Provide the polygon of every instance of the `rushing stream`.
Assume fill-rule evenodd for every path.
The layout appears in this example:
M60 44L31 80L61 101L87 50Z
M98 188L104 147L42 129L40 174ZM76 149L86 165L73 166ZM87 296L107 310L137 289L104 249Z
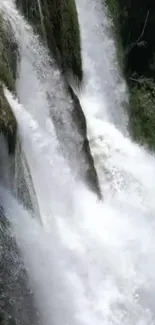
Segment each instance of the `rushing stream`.
M80 96L87 122L89 140L104 198L103 202L98 200L83 181L80 172L75 176L75 163L80 164L73 155L73 163L69 164L70 153L75 144L68 146L68 155L63 155L51 116L47 93L52 89L50 96L54 98L52 103L54 112L61 114L64 107L64 122L68 135L71 130L66 111L70 109L65 98L61 77L46 53L34 36L31 29L14 7L13 0L1 0L0 6L11 23L20 46L22 58L18 73L17 87L19 101L5 88L5 94L17 119L22 147L30 171L38 206L35 218L31 217L31 212L25 210L8 191L0 186L0 198L6 214L11 222L12 230L22 254L40 317L41 325L155 325L155 272L154 268L155 246L155 208L154 201L155 157L132 141L127 134L127 120L124 110L128 97L125 83L119 73L114 44L110 31L110 25L106 17L106 8L101 7L100 0L77 0L82 37L85 78L85 87ZM51 75L49 67L53 69Z

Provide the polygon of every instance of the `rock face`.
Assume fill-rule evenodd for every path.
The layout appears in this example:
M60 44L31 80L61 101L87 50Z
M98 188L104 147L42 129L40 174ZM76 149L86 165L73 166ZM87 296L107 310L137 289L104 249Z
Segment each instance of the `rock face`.
M102 197L100 188L98 178L95 167L94 166L94 161L92 156L90 150L89 142L86 135L87 131L86 120L78 98L75 94L72 88L69 85L69 92L73 101L74 105L73 106L73 112L72 116L76 124L77 122L79 127L79 131L82 135L83 141L82 149L81 151L85 153L85 166L87 166L85 177L86 182L88 183L90 188L95 192L97 192L99 197L101 198Z
M15 118L12 112L8 102L6 98L5 97L3 89L1 85L0 86L0 132L3 133L7 141L9 154L13 154L15 149L16 137L16 131L17 127Z
M131 131L135 139L140 143L148 145L150 149L155 149L155 36L154 31L155 19L154 0L136 0L138 1L130 0L107 0L111 15L114 22L118 41L119 43L119 51L118 56L122 58L123 57L124 72L128 82L130 93L130 100L129 113L131 124Z
M2 206L0 204L0 325L15 325L19 324L28 325L39 325L39 322L36 308L34 302L34 298L32 293L29 287L27 277L22 260L15 241L11 233L8 221L7 220Z
M24 267L23 259L17 246L16 241L12 234L10 224L8 219L3 208L2 197L2 191L1 187L12 189L12 174L10 168L10 163L11 157L9 156L6 144L6 139L2 134L0 137L0 187L1 191L0 198L0 325L15 325L19 324L28 325L38 325L38 318L34 301L34 296L30 289L29 284L27 273ZM27 193L27 189L25 185L25 196ZM21 184L17 185L21 187Z
M80 32L79 28L77 12L75 2L74 0L63 1L61 0L16 0L17 6L24 14L27 19L31 22L33 26L35 31L41 36L43 41L47 44L49 48L56 60L59 66L66 73L72 74L77 81L81 82L83 76L82 67L81 53L80 36Z
M3 19L1 12L0 15L0 132L4 134L4 135L7 140L9 152L10 154L14 152L16 139L17 126L15 118L12 112L8 102L5 97L2 85L3 83L10 90L14 92L15 90L16 61L17 49L9 24L6 24Z

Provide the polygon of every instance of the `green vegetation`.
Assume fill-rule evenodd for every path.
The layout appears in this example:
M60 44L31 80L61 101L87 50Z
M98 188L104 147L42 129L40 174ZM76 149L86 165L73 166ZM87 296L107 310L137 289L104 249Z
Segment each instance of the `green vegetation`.
M75 0L62 0L40 0L40 2L37 0L16 0L17 5L21 10L24 14L27 19L31 22L33 26L35 31L41 36L43 41L46 42L49 48L52 53L58 64L61 68L63 72L71 74L78 82L82 81L83 74L82 70L81 49L80 34L78 18L75 2Z
M145 143L149 146L150 149L155 149L155 84L153 80L144 78L138 78L140 79L133 78L134 83L135 81L135 86L133 87L131 91L130 110L130 116L131 120L132 132L134 137L138 142L142 144Z
M117 33L119 34L119 38L117 38L118 48L122 48L122 52L118 51L121 56L123 52L124 71L128 84L130 92L130 100L129 111L131 132L134 138L135 139L142 144L148 145L150 149L155 149L155 35L154 31L155 17L154 2L150 0L147 1L143 0L124 0L106 0L110 13L113 18L114 25Z

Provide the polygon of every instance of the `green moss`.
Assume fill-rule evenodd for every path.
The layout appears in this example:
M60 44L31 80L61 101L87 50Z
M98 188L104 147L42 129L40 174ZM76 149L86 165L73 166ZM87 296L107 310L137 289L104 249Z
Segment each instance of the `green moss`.
M142 144L146 143L149 147L151 149L155 149L155 85L153 81L154 80L141 78L139 79L135 79L135 84L132 88L131 92L130 109L130 115L131 127L134 138L140 143Z
M108 6L109 10L111 14L111 16L115 24L117 25L118 21L119 11L119 4L117 0L106 0L106 2Z
M16 134L17 128L16 121L8 102L4 94L3 88L3 84L11 91L15 91L15 79L16 65L16 61L17 47L12 34L10 25L3 20L2 13L0 16L0 132L4 134L4 135L7 140L8 145L9 153L13 153L15 148Z
M42 38L47 44L49 48L53 54L57 62L64 72L70 73L81 83L83 75L82 68L81 52L80 37L80 33L77 10L76 9L75 0L40 0L41 7L40 9L37 0L16 0L17 5L21 10L29 21L33 24L35 30Z

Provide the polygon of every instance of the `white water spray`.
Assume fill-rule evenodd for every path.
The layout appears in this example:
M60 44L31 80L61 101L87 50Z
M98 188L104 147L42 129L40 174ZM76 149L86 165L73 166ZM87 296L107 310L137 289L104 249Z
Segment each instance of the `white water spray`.
M71 215L62 209L61 214L56 215L51 208L50 220L48 217L48 227L43 228L25 212L10 197L4 196L8 203L3 202L7 214L12 222L17 241L22 250L29 273L32 287L36 295L36 299L43 319L43 324L59 324L63 321L67 324L104 324L121 325L142 324L147 325L154 324L154 286L155 274L152 262L154 258L154 220L148 215L148 211L139 206L130 203L129 208L126 212L127 201L119 199L112 201L110 205L105 202L103 205L97 203L95 197L84 188L76 186L76 199Z
M74 174L79 176L84 174L83 168L84 164L84 159L81 154L83 142L83 138L76 124L73 120L73 103L70 97L66 91L66 86L58 68L55 63L54 59L50 56L48 50L40 42L39 38L33 33L33 29L26 22L16 9L13 0L3 0L0 4L0 8L4 13L4 18L10 22L16 39L18 43L19 50L21 58L18 67L17 92L20 101L24 106L28 112L30 112L42 128L51 135L59 138L59 145L61 148L61 153L67 158L68 162L72 167ZM77 160L81 160L81 164L77 163Z
M42 217L42 223L46 226L47 221L47 228L49 225L48 223L51 218L51 212L59 214L66 210L72 212L72 204L74 193L75 181L65 160L60 154L60 150L55 134L53 136L43 129L32 116L22 106L17 103L9 92L5 89L6 96L14 112L19 124L19 132L23 147L30 169L32 176L40 210Z
M81 30L83 59L84 73L85 89L81 96L81 102L85 113L88 119L93 118L109 121L116 124L125 134L126 132L127 115L125 112L125 107L128 101L127 90L125 82L121 76L117 60L115 44L112 35L112 29L107 18L107 9L103 0L90 1L86 0L76 0L79 14L79 18Z
M22 92L21 101L25 108L18 103L5 88L5 94L17 118L22 143L30 168L42 218L43 227L34 219L6 192L0 189L0 196L7 215L12 222L13 230L24 257L25 264L29 274L31 283L42 318L43 325L111 325L155 325L154 303L155 295L155 276L154 261L155 255L154 188L152 181L155 177L155 158L123 135L112 123L107 111L107 103L110 111L114 102L106 91L113 81L114 89L118 79L108 71L113 61L108 61L107 70L103 67L108 73L106 88L102 83L105 75L101 73L96 87L96 78L100 70L96 65L91 71L90 61L102 63L96 46L88 48L87 54L84 58L85 64L88 58L87 71L91 77L91 89L88 82L83 97L83 101L87 107L87 115L92 101L92 91L96 111L92 110L87 119L90 132L90 139L104 195L104 203L99 203L94 195L80 182L75 183L74 178L66 160L60 155L59 142L56 138L54 128L49 130L39 117L43 102L39 102L38 92L35 88L31 98L35 97L35 105L40 103L40 110L31 110L24 93L26 82L27 73L26 69L20 70L19 86ZM85 0L80 8L80 21L87 15L83 11L87 6L92 15L92 21L89 15L89 23L101 16L101 12L97 15L96 8L89 6ZM29 47L23 58L23 67L28 53L32 54ZM89 33L87 37L90 43L94 34ZM42 92L46 93L46 84L42 84ZM36 55L41 58L40 44ZM106 48L107 44L104 37L101 43ZM43 112L46 121L48 114L48 109ZM34 76L33 70L29 69L29 74ZM106 109L102 114L101 109L103 105ZM48 57L43 55L45 64ZM88 43L83 38L84 46ZM98 60L95 59L98 52Z
M119 135L119 130L117 133L116 126L124 135L128 135L127 125L128 123L128 116L126 111L126 107L128 102L128 94L125 82L120 73L117 59L115 43L112 37L112 27L107 17L107 8L104 1L99 0L95 1L81 0L76 0L78 9L82 40L82 45L83 61L85 76L85 86L84 90L80 95L80 100L86 117L87 123L88 136L91 150L94 160L100 183L101 188L105 196L110 190L110 196L113 191L113 187L118 189L122 176L117 170L114 162L110 162L111 156L111 149L113 152L113 143L109 143L110 139L106 137L110 137L112 142L113 140L112 132Z

